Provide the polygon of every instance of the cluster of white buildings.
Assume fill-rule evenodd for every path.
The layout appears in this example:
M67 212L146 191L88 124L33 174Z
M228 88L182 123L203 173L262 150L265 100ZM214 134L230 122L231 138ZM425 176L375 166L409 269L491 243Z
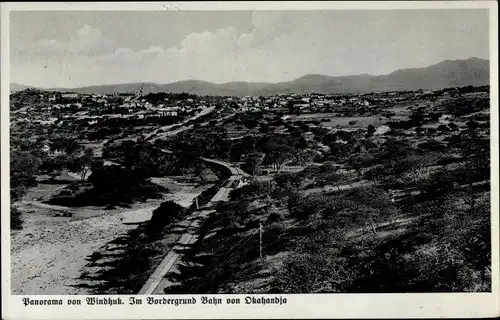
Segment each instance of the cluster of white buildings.
M272 110L288 108L292 107L299 110L315 112L319 109L332 106L339 106L351 104L367 107L371 105L370 101L360 96L345 96L330 95L314 93L300 95L298 94L282 94L269 97L256 97L248 96L240 98L228 98L227 101L237 105L237 109L242 112L253 111L255 112L263 110Z

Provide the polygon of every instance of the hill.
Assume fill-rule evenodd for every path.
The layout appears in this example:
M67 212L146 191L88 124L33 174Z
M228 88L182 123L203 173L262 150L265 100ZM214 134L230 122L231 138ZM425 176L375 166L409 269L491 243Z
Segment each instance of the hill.
M13 83L11 83L10 86L10 91L12 92L16 92L28 89L34 89L34 87L29 86L21 84Z
M350 76L335 77L316 74L309 74L289 82L271 83L233 82L218 84L204 81L194 80L181 81L167 84L140 83L105 85L63 89L46 89L53 91L108 94L115 92L135 92L143 88L144 93L165 92L179 93L184 92L200 95L240 96L251 95L272 95L282 93L307 93L311 92L332 93L361 93L389 91L416 90L420 89L431 90L472 85L477 86L489 84L489 60L473 58L462 60L446 60L434 65L422 68L401 69L386 75L375 76L366 74ZM22 85L11 84L11 88L22 87Z

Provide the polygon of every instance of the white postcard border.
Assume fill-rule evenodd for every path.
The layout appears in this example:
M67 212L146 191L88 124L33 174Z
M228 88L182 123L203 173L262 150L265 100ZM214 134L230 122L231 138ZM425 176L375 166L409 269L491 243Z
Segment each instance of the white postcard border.
M499 316L500 305L499 268L499 214L498 147L498 11L497 3L493 1L465 1L369 2L221 2L197 2L92 3L1 3L1 68L2 72L1 77L1 126L2 226L2 317L6 319L102 319L145 318L332 318L385 318L408 317L418 318L431 317L454 317L458 318ZM229 297L239 297L244 302L239 305L204 305L199 303L202 295L177 295L155 296L157 298L181 298L195 297L198 301L197 305L128 305L129 297L144 298L147 296L118 295L108 296L33 296L11 295L10 288L10 269L9 166L9 11L19 10L286 10L354 9L359 10L410 9L446 9L470 8L488 8L490 16L491 145L492 245L492 293L438 293L416 294L352 294L248 295L255 297L281 297L287 299L287 304L279 305L245 304L245 295L216 295L224 301ZM61 299L65 302L69 299L82 299L82 306L25 306L22 301L24 297L34 299ZM120 297L127 303L117 306L96 306L88 307L85 303L86 297L116 298ZM211 298L215 295L204 295Z

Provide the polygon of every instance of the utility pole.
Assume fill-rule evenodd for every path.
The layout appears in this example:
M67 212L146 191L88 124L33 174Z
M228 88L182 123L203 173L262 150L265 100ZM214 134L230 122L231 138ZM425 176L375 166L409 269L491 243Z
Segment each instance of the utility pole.
M260 256L261 260L263 258L262 249L262 241L263 227L261 222L259 222L259 242Z

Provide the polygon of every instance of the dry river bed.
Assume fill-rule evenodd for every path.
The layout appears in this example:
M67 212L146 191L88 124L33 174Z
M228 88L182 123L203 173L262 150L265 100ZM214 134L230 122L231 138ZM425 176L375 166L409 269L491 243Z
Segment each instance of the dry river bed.
M181 182L165 177L162 184L169 187L170 194L165 195L164 199L149 200L143 203L136 203L130 208L118 208L111 210L105 210L101 207L67 208L63 207L66 211L74 213L72 217L54 216L61 213L61 207L42 204L41 201L48 199L55 191L65 185L40 184L35 188L31 189L21 202L17 204L24 221L22 230L11 232L11 271L10 286L13 294L87 294L87 288L78 287L79 278L84 267L88 262L84 259L104 245L137 226L122 224L123 216L130 212L140 213L144 211L150 212L159 206L161 202L167 199L175 201L181 205L189 207L194 197L211 185L197 187L197 183Z

